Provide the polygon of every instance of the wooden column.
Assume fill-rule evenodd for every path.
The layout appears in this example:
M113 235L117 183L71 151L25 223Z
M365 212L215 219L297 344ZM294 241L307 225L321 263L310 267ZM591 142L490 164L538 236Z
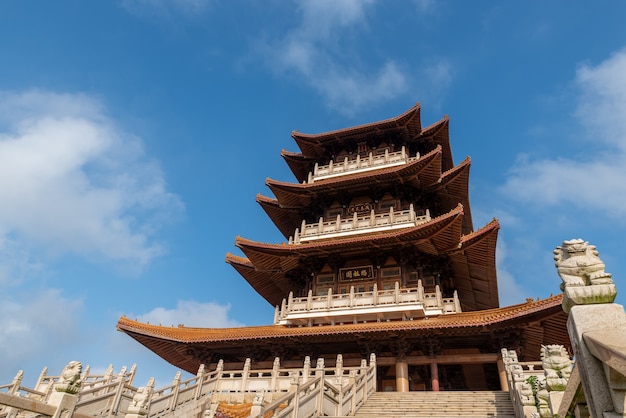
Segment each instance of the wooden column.
M500 355L497 361L497 366L499 377L500 382L501 390L507 392L509 391L507 380L506 372L502 358L501 359Z
M439 382L438 366L436 362L433 361L430 365L431 373L431 383L432 391L440 391Z
M397 361L395 365L396 375L396 392L408 392L409 390L408 369L408 365L406 361Z

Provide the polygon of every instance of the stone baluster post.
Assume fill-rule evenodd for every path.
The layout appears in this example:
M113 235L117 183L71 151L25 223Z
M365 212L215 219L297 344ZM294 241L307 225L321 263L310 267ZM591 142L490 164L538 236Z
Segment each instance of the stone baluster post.
M458 313L462 312L460 301L459 299L457 290L455 290L453 294L453 298L454 302L455 313Z
M336 385L341 386L343 382L343 359L342 354L338 354L337 357L334 374L335 372L335 381Z
M170 399L169 404L168 406L170 411L172 411L176 409L177 401L178 399L178 395L180 388L181 373L179 370L175 375L174 379L172 383L172 395Z
M443 305L443 300L441 291L439 285L436 285L435 290L436 295L436 299L437 307L442 307Z
M309 356L306 356L304 360L303 371L302 381L303 385L306 381L307 383L310 377L310 373L311 361Z
M110 364L107 369L104 376L104 383L110 383L113 378L113 366L114 365Z
M34 387L36 391L43 392L44 392L43 387L42 387L46 378L47 373L48 369L47 367L44 367L41 372L36 383Z
M378 305L378 290L377 283L374 283L373 286L372 297L373 305L376 306Z
M202 391L204 382L205 374L205 365L201 364L196 375L196 387L194 391L194 399L199 399L202 395Z
M424 300L424 288L422 284L422 280L420 279L418 279L418 301L423 302Z
M355 291L354 286L352 286L350 287L349 300L349 305L350 307L354 306L355 298Z
M14 378L8 391L8 395L15 395L19 392L23 378L23 370L19 370ZM0 412L4 412L6 414L6 418L16 418L19 412L19 410L12 407L7 407L3 411L0 407Z
M316 377L320 377L324 376L325 370L324 360L323 358L319 358L318 357L316 366L315 375Z
M273 365L270 384L270 390L272 393L276 393L278 389L278 379L280 372L280 359L279 357L275 357L273 364Z
M248 386L248 380L250 372L251 364L251 360L250 358L246 358L242 372L241 385L239 391L243 393L247 392Z
M23 370L19 370L18 372L12 381L8 394L12 395L16 394L19 390L23 379Z
M47 403L57 408L51 418L71 417L79 398L78 394L82 383L81 379L82 363L75 361L71 361L64 369L61 374L58 382L54 385L54 389Z
M285 312L290 313L293 308L293 302L294 296L293 291L290 291L288 297L287 308L286 306L287 311Z
M397 305L400 301L399 286L399 285L400 284L396 281L394 285L394 301Z

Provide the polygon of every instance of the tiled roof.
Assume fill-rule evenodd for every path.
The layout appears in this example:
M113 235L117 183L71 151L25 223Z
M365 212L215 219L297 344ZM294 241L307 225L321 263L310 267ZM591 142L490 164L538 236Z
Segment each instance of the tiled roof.
M442 168L441 164L442 148L438 146L434 150L407 164L380 169L373 171L363 172L316 181L312 183L295 183L278 181L268 178L265 182L282 206L296 206L303 207L309 205L320 196L328 196L336 193L350 191L367 191L373 183L381 187L392 186L399 181L417 188L432 187L440 180Z
M181 342L198 342L243 341L289 336L308 336L361 333L398 330L431 330L436 329L440 330L490 326L544 311L547 309L561 306L562 294L541 300L531 301L508 307L446 315L409 321L371 322L366 323L304 327L293 327L278 325L257 326L234 328L199 328L180 326L165 326L142 323L123 316L118 320L117 329L124 332L129 332Z
M220 359L239 367L247 357L254 356L257 361L272 361L274 355L281 355L281 360L301 358L305 355L335 356L339 353L352 356L370 352L371 347L392 349L393 342L400 338L412 342L417 350L424 341L439 342L450 348L480 348L486 350L497 350L507 344L513 344L521 350L523 361L537 360L541 344L559 344L570 345L565 325L567 318L561 307L562 296L558 295L550 298L497 309L446 315L411 321L380 322L306 327L291 327L276 325L235 328L194 328L181 326L171 327L141 323L124 317L120 318L117 325L118 330L124 332L175 366L194 373L200 364L213 365Z

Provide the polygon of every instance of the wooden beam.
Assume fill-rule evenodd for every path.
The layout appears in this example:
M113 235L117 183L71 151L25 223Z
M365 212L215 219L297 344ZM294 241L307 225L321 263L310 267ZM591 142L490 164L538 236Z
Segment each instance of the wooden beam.
M437 364L469 364L496 363L498 358L498 353L486 353L484 354L478 353L476 354L459 354L437 355L433 357L429 356L408 356L405 358L407 365L428 365L436 359ZM377 357L377 364L387 366L396 364L396 357Z

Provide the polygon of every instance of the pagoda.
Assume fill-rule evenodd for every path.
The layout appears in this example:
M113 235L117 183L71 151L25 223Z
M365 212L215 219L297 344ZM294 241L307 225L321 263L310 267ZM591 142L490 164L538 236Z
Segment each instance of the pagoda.
M285 238L283 243L270 244L237 237L235 243L244 256L227 254L226 260L275 310L273 325L235 328L203 328L155 326L120 317L117 327L175 366L193 373L201 363L213 368L222 359L226 368L240 369L248 357L256 367L269 367L277 356L283 365L298 367L306 356L331 360L342 354L344 365L355 365L372 353L377 354L378 390L497 390L505 386L500 348L515 349L521 361L538 360L541 344L569 344L560 295L507 307L499 307L495 255L499 222L495 219L477 230L473 227L468 190L470 158L454 165L449 140L449 117L422 128L419 104L399 116L382 121L319 134L291 133L300 152L281 152L297 182L265 181L274 197L257 196L257 201Z

